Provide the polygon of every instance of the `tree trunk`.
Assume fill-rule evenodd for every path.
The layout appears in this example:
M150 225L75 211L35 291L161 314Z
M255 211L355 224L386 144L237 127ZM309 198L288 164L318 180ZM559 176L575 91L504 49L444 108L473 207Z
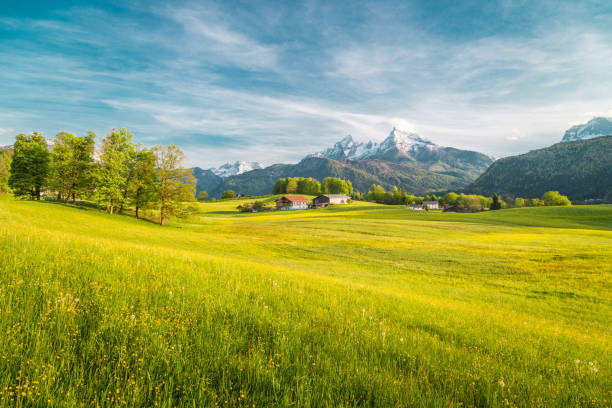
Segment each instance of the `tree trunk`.
M135 208L135 215L138 220L139 217L139 208L137 205Z

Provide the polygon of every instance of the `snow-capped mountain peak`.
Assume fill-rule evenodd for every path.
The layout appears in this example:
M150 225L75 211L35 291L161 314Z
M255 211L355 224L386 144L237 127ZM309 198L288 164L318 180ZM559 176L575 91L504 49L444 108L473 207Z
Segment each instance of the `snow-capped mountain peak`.
M586 123L573 126L565 132L562 141L565 142L587 139L602 136L612 135L612 117L595 117Z
M244 173L252 170L264 168L260 164L256 162L251 162L237 161L233 163L228 163L224 164L217 168L211 168L210 170L215 174L223 178Z
M399 152L410 153L422 147L426 147L430 148L436 146L434 143L426 139L415 133L402 130L396 127L394 127L388 137L380 144L379 153L384 153L390 151L391 149L395 149Z
M332 147L321 152L310 155L316 157L323 157L338 160L362 160L378 158L390 155L412 155L424 149L431 151L439 148L439 146L432 142L411 131L403 130L399 127L394 127L387 138L381 144L371 141L365 143L356 141L349 135L343 138Z

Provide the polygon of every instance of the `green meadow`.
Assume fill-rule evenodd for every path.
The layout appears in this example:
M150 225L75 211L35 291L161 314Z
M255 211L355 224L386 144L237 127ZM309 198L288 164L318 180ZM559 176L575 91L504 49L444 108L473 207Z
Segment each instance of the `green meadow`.
M0 200L0 407L111 406L359 407L604 407L612 405L612 206L589 206L524 208L471 214L409 211L402 207L361 203L318 210L246 214L235 211L238 201L199 204L199 213L189 220L171 222L165 227L127 215L109 215L95 209L47 202L20 201L5 197Z

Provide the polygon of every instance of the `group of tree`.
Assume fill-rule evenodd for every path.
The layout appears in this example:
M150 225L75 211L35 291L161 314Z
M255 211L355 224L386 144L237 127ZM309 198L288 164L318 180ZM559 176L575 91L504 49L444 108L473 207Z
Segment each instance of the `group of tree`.
M403 188L394 187L392 191L386 191L382 186L376 185L372 185L369 191L366 195L356 192L354 198L358 200L362 200L391 205L414 205L418 206L427 201L438 201L441 206L456 206L459 210L470 211L480 211L486 209L518 208L528 206L556 206L571 205L570 200L556 191L551 191L547 192L540 198L535 198L529 199L518 197L502 197L496 194L491 197L487 197L480 195L467 194L451 192L439 197L434 194L430 194L423 196L417 196L405 192Z
M433 194L424 196L416 196L412 194L408 194L403 188L398 189L395 185L392 191L388 192L382 186L374 184L366 195L358 194L355 198L377 203L393 205L420 205L424 201L438 201L438 197Z
M194 210L188 203L194 201L195 181L190 169L183 168L184 155L180 148L173 146L156 146L149 149L133 142L133 136L126 128L112 130L101 142L101 148L96 153L94 132L90 132L85 136L78 136L65 132L57 133L50 151L43 135L37 132L27 135L21 134L16 137L7 183L14 195L39 200L43 192L65 202L85 199L97 201L110 214L121 212L130 207L134 209L137 218L143 209L155 209L159 211L159 222L163 225L171 215L182 217ZM0 177L4 168L0 161Z
M354 193L351 181L333 177L326 177L321 184L318 180L311 178L297 177L289 178L281 178L277 180L273 188L273 194L306 194L310 195L327 194L345 194L351 197Z

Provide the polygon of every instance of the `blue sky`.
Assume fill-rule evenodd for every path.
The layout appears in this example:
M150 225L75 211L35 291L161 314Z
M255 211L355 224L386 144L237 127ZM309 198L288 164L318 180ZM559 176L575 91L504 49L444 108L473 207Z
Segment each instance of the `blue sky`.
M40 130L49 138L63 130L83 135L91 129L101 138L113 127L128 127L144 145L176 143L187 152L188 164L209 167L238 159L265 163L296 162L307 153L321 150L350 133L358 140L383 140L394 125L413 130L437 143L502 156L549 145L559 140L570 125L585 122L595 115L612 116L612 1L337 1L275 2L237 1L96 1L90 2L3 0L0 4L0 145L11 143L16 133Z

